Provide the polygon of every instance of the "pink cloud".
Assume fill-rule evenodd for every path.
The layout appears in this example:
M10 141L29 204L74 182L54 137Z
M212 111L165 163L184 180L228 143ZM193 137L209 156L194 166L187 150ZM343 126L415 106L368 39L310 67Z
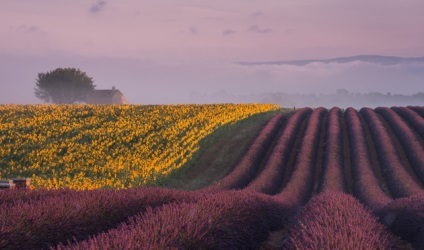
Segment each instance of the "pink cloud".
M99 0L93 4L90 8L90 12L95 14L95 13L99 12L104 9L107 3L105 0Z
M259 33L263 34L270 33L273 31L271 28L261 28L256 25L253 25L248 28L248 29L250 32Z

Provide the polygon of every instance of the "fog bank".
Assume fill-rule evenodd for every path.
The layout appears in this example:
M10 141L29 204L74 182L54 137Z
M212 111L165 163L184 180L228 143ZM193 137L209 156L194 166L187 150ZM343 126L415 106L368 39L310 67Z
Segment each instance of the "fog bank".
M22 56L2 54L0 58L0 103L29 104L41 103L34 95L35 80L39 72L46 72L59 67L74 67L79 68L93 78L96 89L109 89L113 86L120 90L131 104L211 103L242 102L272 102L287 106L352 106L374 106L364 97L361 105L361 94L378 93L392 98L383 98L391 105L399 105L392 101L402 99L402 105L416 105L414 97L401 97L396 95L411 96L424 90L424 63L385 65L357 61L346 63L311 63L303 66L289 65L263 65L245 66L233 62L223 63L201 62L162 62L128 58L86 57L72 56ZM350 93L342 104L332 97L341 88ZM312 102L315 97L326 102ZM316 95L313 99L310 95ZM367 98L376 100L379 98Z

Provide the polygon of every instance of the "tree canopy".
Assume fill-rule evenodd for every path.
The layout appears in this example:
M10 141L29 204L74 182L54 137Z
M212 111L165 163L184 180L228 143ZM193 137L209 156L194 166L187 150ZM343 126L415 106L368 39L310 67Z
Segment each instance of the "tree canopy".
M71 104L76 102L85 101L87 94L95 88L92 78L87 76L86 73L74 68L57 68L57 69L44 73L39 73L36 81L35 96L47 103L66 104Z

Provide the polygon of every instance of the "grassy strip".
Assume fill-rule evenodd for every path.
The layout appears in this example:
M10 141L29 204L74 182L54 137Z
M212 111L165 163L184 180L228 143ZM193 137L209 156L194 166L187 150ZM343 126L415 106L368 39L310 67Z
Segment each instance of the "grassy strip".
M280 109L282 110L268 112L257 114L233 124L228 124L221 127L200 142L200 149L194 154L193 158L182 167L172 172L166 177L158 181L156 184L163 187L186 189L193 190L205 187L225 177L237 164L261 130L269 120L277 114L282 113L286 116L290 115L295 111L292 109Z

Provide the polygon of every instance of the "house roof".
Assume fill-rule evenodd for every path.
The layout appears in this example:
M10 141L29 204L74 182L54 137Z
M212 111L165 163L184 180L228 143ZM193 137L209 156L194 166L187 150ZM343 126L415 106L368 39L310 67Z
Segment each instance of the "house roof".
M98 90L94 90L90 91L86 97L86 103L91 104L130 104L126 100L124 96L119 90L114 87L111 88L113 89Z
M109 89L105 90L94 90L89 93L89 97L94 98L111 98L116 94L118 93L122 95L122 94L119 90L115 89Z

